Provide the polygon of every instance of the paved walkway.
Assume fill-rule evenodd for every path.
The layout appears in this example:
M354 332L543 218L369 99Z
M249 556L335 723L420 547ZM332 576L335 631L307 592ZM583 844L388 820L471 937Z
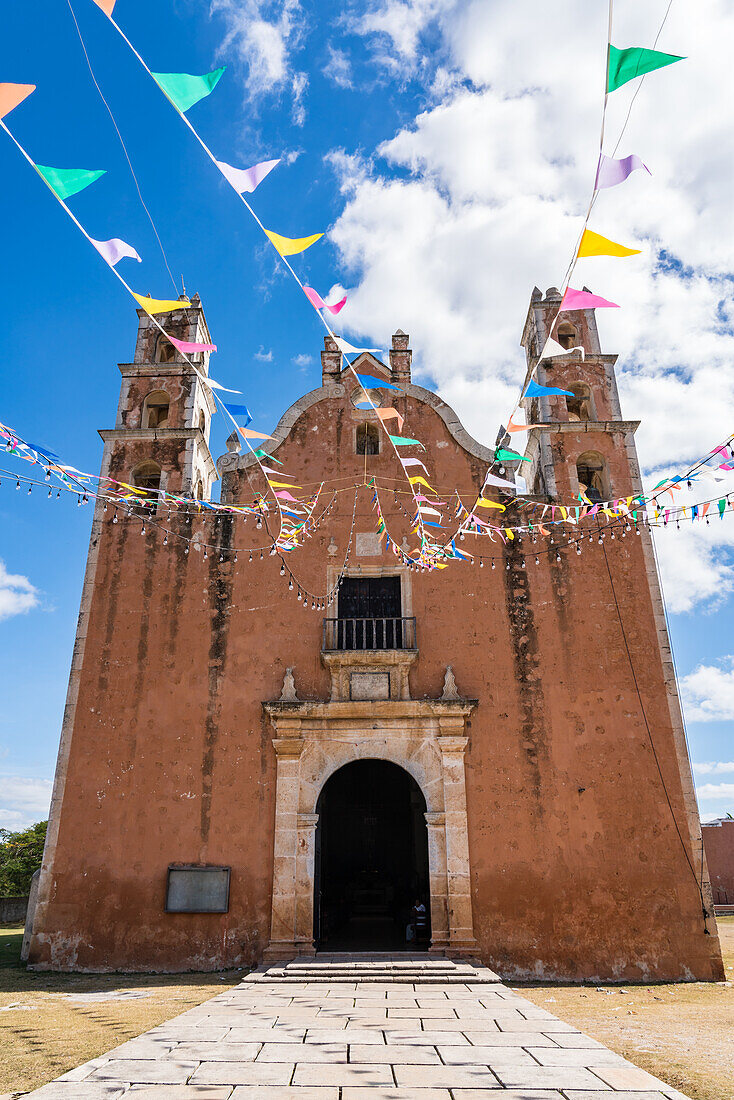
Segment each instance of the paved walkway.
M72 1071L27 1096L39 1100L295 1100L535 1100L612 1100L688 1100L678 1092L506 987L487 969L438 961L420 965L400 957L354 961L354 956L335 961L299 962L250 974L241 984Z

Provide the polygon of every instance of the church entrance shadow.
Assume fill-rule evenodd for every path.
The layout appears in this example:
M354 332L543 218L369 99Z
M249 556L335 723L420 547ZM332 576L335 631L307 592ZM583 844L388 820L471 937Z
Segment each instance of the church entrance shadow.
M430 908L428 854L425 799L416 781L400 766L383 760L370 759L351 762L332 775L324 786L317 804L318 822L316 836L314 934L319 951L366 951L427 950L430 942ZM408 932L408 926L416 927L414 907L417 900L425 907L425 926L419 921L415 939Z

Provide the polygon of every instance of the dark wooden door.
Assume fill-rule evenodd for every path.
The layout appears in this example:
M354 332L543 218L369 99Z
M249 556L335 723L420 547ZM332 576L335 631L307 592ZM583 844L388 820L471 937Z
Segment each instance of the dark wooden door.
M377 649L400 648L402 644L401 600L401 582L399 577L391 576L364 578L349 577L344 579L339 591L338 608L338 618L344 622L338 624L339 648L352 649Z

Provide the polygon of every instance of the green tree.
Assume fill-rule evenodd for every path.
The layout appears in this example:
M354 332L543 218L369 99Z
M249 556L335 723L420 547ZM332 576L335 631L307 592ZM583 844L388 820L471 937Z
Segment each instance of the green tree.
M43 821L16 832L0 828L0 896L23 896L29 894L31 877L41 865L48 821Z

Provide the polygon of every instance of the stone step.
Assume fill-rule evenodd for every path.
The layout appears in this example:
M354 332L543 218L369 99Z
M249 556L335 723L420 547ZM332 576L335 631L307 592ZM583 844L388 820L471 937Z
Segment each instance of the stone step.
M341 955L332 962L321 957L297 959L280 965L262 966L245 977L244 982L264 982L294 984L306 982L319 984L372 983L393 983L419 985L489 985L496 984L501 980L495 973L480 964L457 962L447 959L413 959L399 962L393 958L382 960L374 957L369 960Z

